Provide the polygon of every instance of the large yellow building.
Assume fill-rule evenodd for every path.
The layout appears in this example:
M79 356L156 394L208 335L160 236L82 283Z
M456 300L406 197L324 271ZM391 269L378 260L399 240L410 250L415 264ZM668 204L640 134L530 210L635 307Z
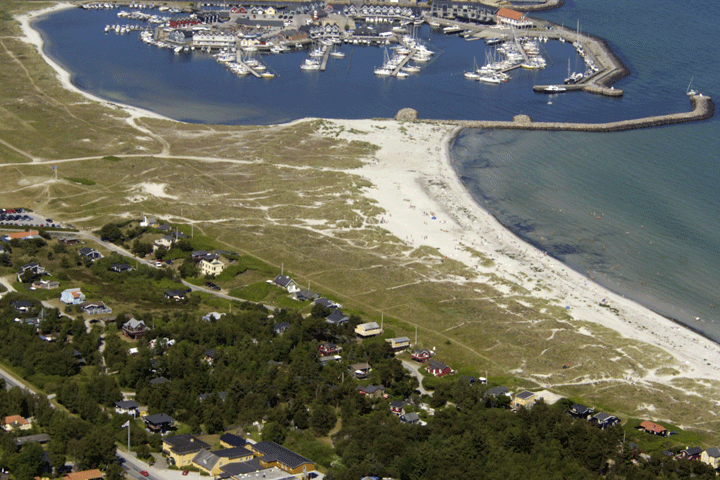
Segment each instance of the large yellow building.
M175 466L180 467L188 466L192 464L193 459L200 450L204 449L209 450L210 446L206 443L189 434L179 435L180 436L168 437L163 439L163 451Z

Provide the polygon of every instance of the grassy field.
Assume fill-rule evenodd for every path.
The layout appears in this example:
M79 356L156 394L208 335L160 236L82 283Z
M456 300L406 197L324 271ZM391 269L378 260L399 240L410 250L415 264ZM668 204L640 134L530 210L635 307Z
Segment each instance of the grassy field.
M240 262L221 276L219 282L241 298L275 303L287 308L301 307L264 282L285 268L299 284L337 300L368 321L388 321L396 334L414 338L417 327L420 346L437 347L439 359L461 372L488 372L490 378L514 387L546 389L626 418L649 418L696 431L698 441L720 444L720 419L716 416L719 381L694 381L682 376L685 369L662 351L593 324L574 321L565 310L537 298L515 284L455 280L475 276L464 264L441 258L432 247L411 249L381 228L379 217L383 212L363 194L369 183L353 171L376 150L369 142L342 142L332 121L314 120L283 126L244 127L196 125L144 118L135 122L149 133L133 128L122 110L89 102L84 97L64 90L34 48L16 38L21 33L11 15L31 7L25 2L6 1L0 4L0 25L4 34L0 41L0 143L0 205L22 205L80 228L95 229L110 221L152 215L189 226L213 240L221 248L240 254ZM657 382L634 383L627 378L655 374ZM61 176L55 181L53 165L57 165ZM477 252L483 262L491 261Z

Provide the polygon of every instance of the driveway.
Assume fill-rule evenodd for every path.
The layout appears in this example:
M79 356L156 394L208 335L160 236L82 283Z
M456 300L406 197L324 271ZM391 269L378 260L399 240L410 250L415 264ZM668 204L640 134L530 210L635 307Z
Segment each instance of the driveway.
M420 391L422 395L427 395L432 396L432 392L425 390L422 383L424 376L420 371L423 365L407 360L403 359L401 361L404 368L409 371L409 373L417 379L419 384L418 390Z

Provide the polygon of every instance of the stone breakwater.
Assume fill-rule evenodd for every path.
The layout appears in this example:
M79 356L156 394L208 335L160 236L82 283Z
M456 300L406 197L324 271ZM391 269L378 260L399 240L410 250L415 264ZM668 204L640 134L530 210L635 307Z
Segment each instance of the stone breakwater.
M576 123L554 122L534 122L528 117L523 115L515 117L513 121L477 121L455 120L420 120L427 123L450 124L467 128L529 130L601 132L615 132L677 124L699 121L711 118L714 114L715 106L711 98L704 95L694 95L689 98L694 106L693 111L605 123Z

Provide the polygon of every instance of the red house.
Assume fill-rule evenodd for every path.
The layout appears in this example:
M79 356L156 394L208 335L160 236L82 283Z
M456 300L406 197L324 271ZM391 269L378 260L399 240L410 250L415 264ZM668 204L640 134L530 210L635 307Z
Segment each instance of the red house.
M411 354L411 358L415 361L419 363L423 363L428 360L433 354L433 352L427 349L417 349Z
M324 343L318 346L318 351L321 356L326 356L339 354L342 350L342 348L332 343Z
M638 428L645 431L646 433L650 433L656 435L667 436L667 429L660 425L650 421L643 421Z
M440 377L446 375L454 373L454 371L448 366L443 363L436 360L429 360L427 368L425 369L436 377Z

